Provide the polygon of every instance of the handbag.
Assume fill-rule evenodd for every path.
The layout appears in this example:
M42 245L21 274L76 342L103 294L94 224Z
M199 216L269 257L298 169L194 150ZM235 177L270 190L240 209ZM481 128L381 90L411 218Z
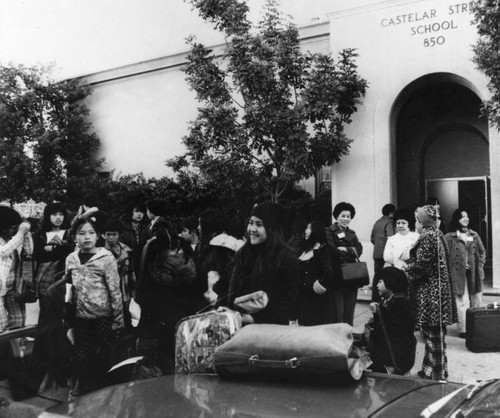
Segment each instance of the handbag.
M36 293L36 286L34 280L34 270L31 274L31 278L25 278L23 274L23 261L21 256L21 260L19 260L19 268L15 275L15 282L14 284L15 298L18 302L23 303L32 303L36 302L37 298ZM17 257L17 252L15 252L15 253Z
M215 353L215 370L219 375L227 377L260 377L265 379L306 380L310 378L315 382L324 379L332 383L359 380L363 372L371 363L366 351L354 344L353 327L344 323L313 326L293 326L270 324L253 324L245 326L232 338L218 348Z
M231 338L238 332L242 325L241 313L225 308L221 307L217 310L213 310L188 317L180 320L176 325L175 342L175 374L204 373L214 373L214 355L216 348L223 344Z
M262 291L257 291L250 294L245 295L235 298L234 302L234 306L238 308L242 311L249 314L253 314L258 312L264 309L267 305L269 300L266 292L261 290Z
M361 262L358 257L355 249L354 251L356 258L356 262L344 263L341 266L343 280L347 281L351 283L356 283L358 287L364 286L369 284L369 274L366 262Z

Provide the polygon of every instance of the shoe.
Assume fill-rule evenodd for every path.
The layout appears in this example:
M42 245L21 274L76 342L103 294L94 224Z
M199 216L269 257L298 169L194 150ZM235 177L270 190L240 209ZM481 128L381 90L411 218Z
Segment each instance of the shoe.
M431 377L426 376L424 372L422 371L418 371L417 373L418 377L422 378L423 379L431 379Z
M458 334L458 337L464 339L466 338L466 333L464 332L462 332Z

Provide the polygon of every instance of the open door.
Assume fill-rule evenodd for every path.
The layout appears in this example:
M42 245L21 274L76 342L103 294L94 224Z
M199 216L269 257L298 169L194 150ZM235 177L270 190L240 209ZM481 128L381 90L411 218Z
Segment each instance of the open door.
M487 176L483 177L434 179L426 180L426 198L432 196L438 198L441 206L440 209L442 220L447 228L450 222L451 217L455 209L462 207L468 212L470 220L469 226L479 234L487 250L488 256L491 256L491 247L490 243L491 235L490 185L489 178Z

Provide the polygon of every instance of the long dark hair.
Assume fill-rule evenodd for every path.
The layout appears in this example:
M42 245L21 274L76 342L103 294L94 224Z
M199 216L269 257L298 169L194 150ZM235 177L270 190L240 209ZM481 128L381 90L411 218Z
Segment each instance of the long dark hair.
M307 224L311 226L311 233L309 238L305 240L301 246L301 251L310 251L317 243L324 244L326 243L326 239L325 226L321 221L313 221Z
M221 210L217 209L205 209L200 215L200 222L199 222L201 230L200 243L200 252L203 253L209 245L211 239L215 236L224 232L227 227L227 218Z
M452 232L459 230L461 231L463 227L459 222L462 217L462 212L466 212L468 214L467 210L463 208L458 208L453 212L451 220L449 226L449 231Z
M283 240L281 232L273 228L266 228L267 239L264 243L257 245L252 245L248 238L242 248L238 251L234 265L233 274L238 280L247 275L252 271L257 272L258 276L264 278L268 272L280 267L285 259L285 254L293 251Z
M70 221L68 215L67 209L62 203L54 202L55 203L50 203L45 206L43 216L40 227L43 232L48 232L52 231L53 226L50 218L53 214L57 213L61 213L65 216L61 225L61 229L65 230L70 228Z

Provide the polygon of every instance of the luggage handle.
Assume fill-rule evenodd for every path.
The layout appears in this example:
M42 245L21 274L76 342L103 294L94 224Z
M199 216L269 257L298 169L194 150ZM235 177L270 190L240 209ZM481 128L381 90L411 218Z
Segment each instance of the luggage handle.
M260 359L258 355L252 355L248 360L249 365L255 367L278 368L282 368L293 369L298 367L301 365L301 361L296 357L286 360L281 361L279 360L264 360Z

